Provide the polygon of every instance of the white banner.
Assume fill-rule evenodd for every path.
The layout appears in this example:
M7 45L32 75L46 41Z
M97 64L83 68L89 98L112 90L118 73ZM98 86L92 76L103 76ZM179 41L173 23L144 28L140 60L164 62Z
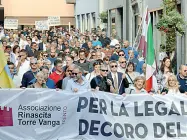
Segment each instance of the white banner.
M187 140L187 97L184 95L154 95L152 96L147 94L143 95L130 95L125 97L102 92L69 93L68 91L61 91L37 89L15 89L9 90L0 90L0 140L77 140L144 140Z
M35 24L36 30L42 31L45 30L49 30L49 25L48 20L43 20L45 21L35 21Z
M18 19L4 19L4 29L18 29Z
M61 25L60 17L58 16L50 16L48 17L49 25L50 26L56 26Z

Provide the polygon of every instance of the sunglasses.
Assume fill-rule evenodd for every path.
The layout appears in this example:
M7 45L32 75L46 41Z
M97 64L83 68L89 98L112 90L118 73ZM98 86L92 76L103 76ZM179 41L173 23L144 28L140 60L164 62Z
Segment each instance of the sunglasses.
M116 47L115 49L120 49L120 47Z
M123 62L119 62L123 64L124 63L126 63L126 61L121 61Z
M108 70L102 70L100 71L107 72L108 72Z
M106 61L110 61L107 59L103 60Z
M113 65L113 66L110 67L113 68L115 68L113 67L117 68L117 65Z
M98 49L102 49L100 48L95 48Z
M119 56L124 56L124 54L119 54Z
M78 73L72 73L72 75L76 75L77 77Z
M69 52L64 52L67 53L71 53Z
M49 55L44 55L42 56L47 57Z
M74 70L68 70L68 72L72 72Z
M94 65L101 65L101 63L99 62L95 62Z
M31 65L36 65L38 63L31 63Z

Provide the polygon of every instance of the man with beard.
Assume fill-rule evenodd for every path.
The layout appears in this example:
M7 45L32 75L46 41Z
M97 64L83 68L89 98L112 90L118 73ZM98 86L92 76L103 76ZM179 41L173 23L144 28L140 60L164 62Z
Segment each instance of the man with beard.
M88 91L90 89L90 85L89 81L87 81L85 77L82 76L83 72L82 68L78 66L75 66L71 74L72 78L73 79L68 80L67 86L66 86L65 90L72 91L76 93L80 91Z
M82 51L79 51L79 57L80 59L74 63L79 66L84 70L84 74L87 74L89 71L89 63L86 59L86 55L84 50L80 50Z
M55 64L54 63L57 59L57 54L55 49L51 49L49 57L47 59L51 61L51 64Z
M108 72L108 66L103 64L104 65L101 65L100 73L101 74L92 79L90 84L92 89L98 90L101 91L110 92L114 92L114 88L112 83L112 79L108 77L107 78Z
M97 35L95 34L91 37L93 37L92 44L93 47L100 46L102 46L101 42L97 40Z

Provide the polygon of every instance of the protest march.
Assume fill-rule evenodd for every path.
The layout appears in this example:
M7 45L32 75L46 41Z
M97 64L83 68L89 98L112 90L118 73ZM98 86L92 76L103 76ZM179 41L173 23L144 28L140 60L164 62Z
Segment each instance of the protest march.
M82 32L78 29L74 27L65 28L61 26L61 21L59 16L49 16L47 20L41 20L35 21L35 27L28 27L18 28L19 23L19 19L4 19L4 26L0 24L0 140L187 140L187 64L182 64L177 68L173 66L174 59L169 52L160 52L159 56L155 56L155 51L152 20L148 11L145 19L143 18L142 36L139 41L138 45L128 40L124 40L118 36L118 33L114 28L109 35L106 30L98 27L93 31Z

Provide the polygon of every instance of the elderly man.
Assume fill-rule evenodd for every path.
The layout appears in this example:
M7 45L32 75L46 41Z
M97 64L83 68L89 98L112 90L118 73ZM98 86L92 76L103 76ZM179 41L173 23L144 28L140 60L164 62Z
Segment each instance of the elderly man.
M91 90L90 85L90 84L88 80L82 76L83 72L82 68L78 66L75 66L71 74L72 78L73 79L68 80L67 86L66 86L65 90L76 92L83 91L88 91L90 88Z
M91 88L94 89L101 91L110 92L114 92L114 88L112 83L112 79L107 76L109 71L108 68L108 66L103 64L104 65L101 65L100 73L101 74L92 79L90 85L91 83Z
M71 64L67 69L67 71L69 74L69 76L66 76L62 81L62 89L66 89L67 84L70 79L73 78L72 73L74 69L76 66L75 64Z
M133 50L129 50L128 54L130 58L129 61L134 63L136 67L138 65L139 61L136 57L135 59L134 51Z
M125 93L125 88L128 88L129 87L129 83L125 75L125 74L118 72L117 73L118 66L117 62L114 60L112 61L110 61L110 68L111 72L108 74L108 78L109 76L112 80L113 85L115 89L115 92L118 94L123 95L121 94Z
M37 63L37 59L33 58L32 60L31 58L30 64L31 70L30 70L25 73L24 74L22 78L21 85L21 87L25 87L25 88L30 85L33 84L33 80L34 80L38 71Z
M187 65L181 65L179 68L179 74L177 76L178 81L180 85L180 89L179 89L181 93L183 93L187 92Z
M128 51L129 53L129 50L133 50L134 52L135 58L139 57L138 56L138 53L134 48L130 47L130 45L129 41L125 40L127 41L124 41L122 49L125 53L126 58L128 59L129 55Z

